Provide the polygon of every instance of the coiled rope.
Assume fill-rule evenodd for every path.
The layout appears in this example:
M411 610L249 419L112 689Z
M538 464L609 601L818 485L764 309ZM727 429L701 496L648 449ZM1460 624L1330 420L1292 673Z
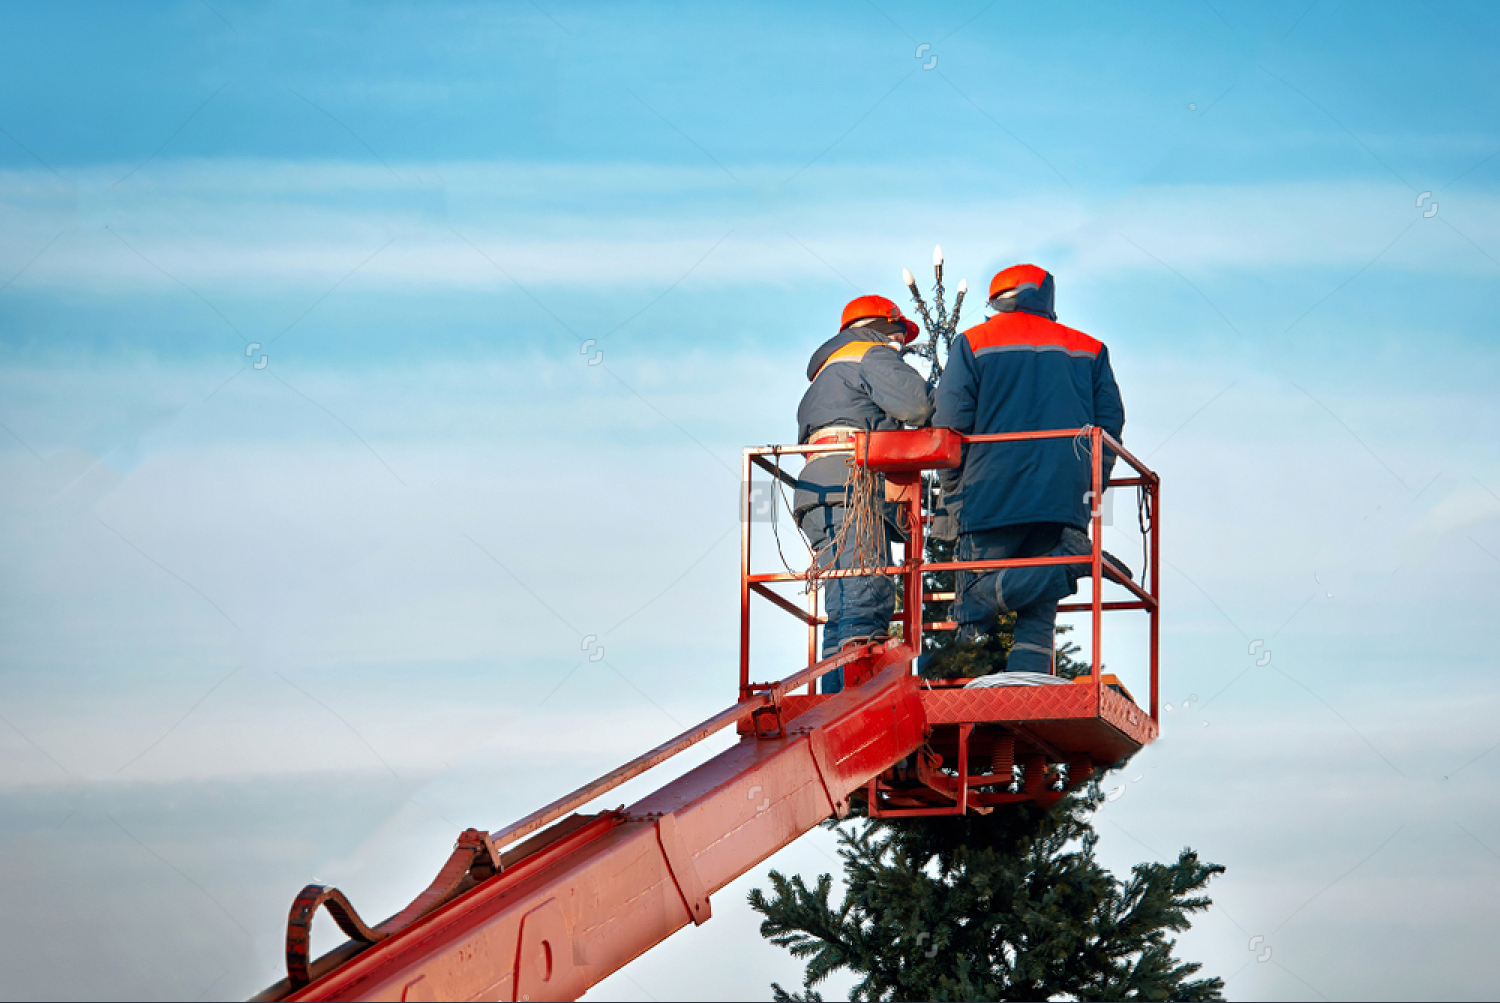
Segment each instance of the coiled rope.
M838 533L814 554L807 572L807 590L819 588L840 557L852 551L852 568L876 568L884 566L882 544L885 537L883 495L877 502L877 493L880 486L880 476L865 466L857 465L852 454L845 461L849 468L844 487L844 514ZM832 554L825 564L824 557Z

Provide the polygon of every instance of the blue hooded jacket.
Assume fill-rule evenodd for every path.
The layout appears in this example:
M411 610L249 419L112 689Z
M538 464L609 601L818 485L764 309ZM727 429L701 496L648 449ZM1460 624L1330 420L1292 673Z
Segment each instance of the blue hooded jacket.
M1099 426L1120 442L1125 415L1105 345L1089 336L1055 322L1050 274L1040 288L1029 287L1016 297L994 301L1000 313L955 338L938 390L934 425L969 434L1008 433ZM1028 523L1053 522L1086 529L1091 509L1092 465L1087 446L1067 438L1017 442L976 444L966 447L961 467L940 473L947 508L956 514L960 534ZM1106 449L1102 470L1106 483L1116 456Z

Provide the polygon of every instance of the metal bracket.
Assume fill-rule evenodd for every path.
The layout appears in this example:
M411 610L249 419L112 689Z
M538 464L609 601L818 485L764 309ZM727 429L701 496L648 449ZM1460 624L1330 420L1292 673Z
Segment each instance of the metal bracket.
M843 666L844 684L847 688L857 686L876 676L878 669L874 656L875 652L873 645L865 648L860 657L848 663Z
M781 694L774 689L770 693L770 703L751 710L751 720L757 739L777 739L786 737L785 725L782 715ZM760 723L762 715L773 714L775 723L775 731L769 732L763 732Z
M836 793L837 785L829 782L833 775L827 747L827 735L821 727L807 732L810 753L821 784L829 801L831 812L834 816L841 819L847 816L850 810L847 792L841 794Z
M557 898L550 899L526 913L521 919L510 999L517 1000L544 1000L577 999L587 985L577 969L577 952L574 935L561 904Z
M969 738L974 726L971 722L958 726L957 777L949 777L939 772L942 763L935 755L923 750L918 753L917 766L917 778L930 789L943 796L954 800L953 814L965 814L969 807L969 791L971 780L968 770L969 748Z
M659 843L669 872L695 925L700 925L711 918L711 906L708 895L702 884L701 879L679 833L675 816L671 814L664 814L657 820L656 829Z
M504 866L501 854L495 846L489 831L470 828L461 833L455 845L455 850L469 851L474 855L468 871L478 881L482 881L503 871Z

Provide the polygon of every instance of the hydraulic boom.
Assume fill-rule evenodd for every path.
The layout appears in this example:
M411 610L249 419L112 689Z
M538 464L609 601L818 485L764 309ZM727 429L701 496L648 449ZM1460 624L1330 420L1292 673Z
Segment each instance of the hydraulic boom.
M259 1000L571 1000L684 926L709 920L712 895L828 817L848 815L852 800L870 816L913 816L986 812L1016 800L1054 801L1101 770L1118 766L1156 737L1157 518L1151 517L1149 588L1137 585L1099 550L1100 513L1094 512L1094 553L1083 557L923 564L921 491L907 491L908 556L902 566L825 574L889 573L904 578L900 637L841 652L774 684L751 683L748 676L749 596L758 594L803 620L811 633L821 621L814 603L806 613L769 586L807 575L750 573L749 490L742 532L740 701L700 725L501 831L466 830L433 884L399 914L371 927L337 889L311 884L295 899L288 919L287 977L255 998ZM924 629L951 629L951 623L922 623L922 604L952 596L923 592L923 573L1070 562L1091 564L1093 601L1062 607L1094 614L1093 674L1049 685L972 687L923 679L913 672ZM856 462L883 472L894 483L918 484L921 470L952 464L962 441L1008 437L963 437L942 429L871 434L855 443ZM1143 710L1113 677L1104 675L1098 642L1103 611L1141 609L1150 616L1150 700ZM577 813L603 794L729 726L741 735L736 744L631 806L592 814ZM1157 512L1158 477L1098 429L1067 429L1023 437L1091 437L1097 498L1103 493L1098 456L1107 443L1137 474L1110 484L1141 489L1143 511ZM317 960L309 958L310 925L324 906L351 940ZM778 453L823 451L810 446L746 450L746 483L753 463L781 478ZM832 696L811 693L813 681L837 667L843 669L845 688ZM1101 587L1106 578L1125 588L1128 598L1104 603Z

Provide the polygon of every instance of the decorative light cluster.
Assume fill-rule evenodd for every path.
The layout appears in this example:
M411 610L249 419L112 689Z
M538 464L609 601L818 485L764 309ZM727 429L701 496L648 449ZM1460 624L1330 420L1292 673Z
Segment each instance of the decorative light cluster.
M927 383L934 386L940 378L954 336L957 330L962 304L968 288L966 280L960 280L950 315L945 299L943 251L940 246L934 246L933 257L935 283L932 294L932 307L925 301L910 270L903 269L902 280L910 291L928 336L926 342L915 342L906 348L906 352L926 359L932 364Z

